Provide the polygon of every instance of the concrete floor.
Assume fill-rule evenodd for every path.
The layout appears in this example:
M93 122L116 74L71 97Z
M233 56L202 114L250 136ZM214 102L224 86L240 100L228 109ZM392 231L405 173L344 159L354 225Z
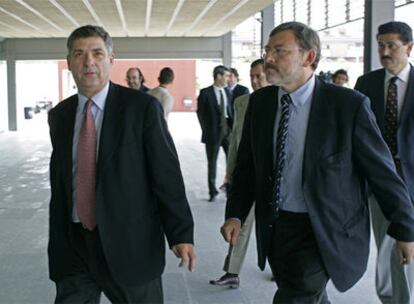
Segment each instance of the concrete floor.
M31 120L24 121L19 127L21 132L0 132L0 303L52 303L54 298L54 285L48 278L46 250L47 242L48 203L49 197L48 167L50 148L45 112L37 115ZM211 286L208 281L222 274L222 264L228 248L219 233L219 227L223 223L225 199L222 193L214 204L207 202L206 161L204 147L200 142L200 131L195 113L173 113L170 117L169 125L178 150L188 196L196 223L195 234L197 257L197 268L195 273L190 273L177 267L178 261L171 252L167 252L167 266L163 277L165 304L181 303L195 304L242 303L257 304L270 303L276 287L270 280L271 275L268 268L262 273L256 266L255 238L252 239L241 275L241 287L236 290ZM374 289L374 273L373 264L376 252L372 244L372 249L367 274L347 293L339 293L330 283L327 290L333 304L379 304ZM218 184L223 179L225 162L222 152L218 164ZM101 303L109 303L104 297Z

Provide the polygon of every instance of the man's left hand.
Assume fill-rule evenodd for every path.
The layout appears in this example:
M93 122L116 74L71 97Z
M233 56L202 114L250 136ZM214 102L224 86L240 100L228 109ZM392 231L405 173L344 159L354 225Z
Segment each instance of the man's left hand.
M193 244L183 243L172 246L171 248L174 253L177 257L181 259L179 266L179 267L183 267L184 266L188 263L188 268L191 273L195 270L195 264L196 258Z
M397 241L396 246L397 246L397 250L400 258L400 263L403 264L407 264L411 263L414 259L414 242L407 242Z

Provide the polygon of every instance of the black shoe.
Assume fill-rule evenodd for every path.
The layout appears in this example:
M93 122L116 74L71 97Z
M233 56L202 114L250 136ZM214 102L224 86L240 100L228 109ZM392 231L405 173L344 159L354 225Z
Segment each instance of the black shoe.
M221 277L217 279L213 280L210 280L209 283L216 286L228 286L232 288L238 288L240 283L240 280L238 275L236 274L232 274L226 273Z
M216 198L216 196L219 194L217 193L213 194L210 194L209 200L207 201L211 202L214 202Z

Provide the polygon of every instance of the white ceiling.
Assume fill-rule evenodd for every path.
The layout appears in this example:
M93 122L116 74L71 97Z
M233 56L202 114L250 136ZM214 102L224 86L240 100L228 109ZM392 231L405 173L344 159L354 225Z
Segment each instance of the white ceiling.
M276 0L0 0L0 38L67 37L76 27L87 24L97 24L102 26L114 37L200 37L221 36L236 27L239 23L273 3Z

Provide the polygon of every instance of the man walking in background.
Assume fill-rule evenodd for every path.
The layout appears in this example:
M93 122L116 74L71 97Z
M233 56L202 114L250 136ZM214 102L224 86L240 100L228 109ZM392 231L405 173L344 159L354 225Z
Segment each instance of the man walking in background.
M249 94L249 90L248 88L244 86L239 84L239 74L236 68L230 68L230 73L228 83L228 90L230 91L231 95L232 105L237 97Z
M253 205L241 229L238 241L234 246L230 244L223 268L225 274L219 278L210 281L210 284L220 286L230 286L234 288L238 288L240 280L239 276L241 269L247 250L254 219L254 207ZM244 118L249 101L250 95L246 94L235 99L234 104L234 119L227 161L226 178L226 188L231 187L231 177L236 163L237 155L237 151L241 138L243 128ZM264 68L264 59L258 59L253 62L250 67L250 75L251 85L254 92L269 85L266 79Z
M370 98L371 106L382 134L390 150L398 173L405 182L411 195L411 201L414 197L414 156L413 152L414 146L414 122L412 118L414 111L414 69L409 62L409 58L413 45L412 30L406 23L393 21L379 26L377 36L378 50L381 63L384 68L370 72L360 77L357 81L355 88ZM384 303L412 304L414 300L414 265L401 264L398 254L395 250L396 240L387 234L387 229L390 223L384 216L375 197L370 196L370 206L374 235L378 251L376 269L376 289L380 300Z
M208 177L209 201L213 202L219 193L216 187L216 178L217 160L220 148L222 147L227 157L229 142L229 137L232 125L232 114L231 97L229 93L226 89L230 72L228 68L222 65L214 67L213 74L214 84L201 90L198 99L197 115L202 131L202 137L201 141L205 144L208 164Z
M161 70L158 78L159 82L159 86L147 92L151 95L157 98L160 102L163 108L164 112L164 116L167 121L168 119L168 114L172 111L174 104L174 98L170 93L168 89L172 85L174 78L174 73L172 69L168 67L166 67Z
M137 90L140 90L141 92L145 92L149 91L149 88L144 85L145 79L143 74L139 68L137 67L132 67L127 70L126 76L126 80L129 88Z

